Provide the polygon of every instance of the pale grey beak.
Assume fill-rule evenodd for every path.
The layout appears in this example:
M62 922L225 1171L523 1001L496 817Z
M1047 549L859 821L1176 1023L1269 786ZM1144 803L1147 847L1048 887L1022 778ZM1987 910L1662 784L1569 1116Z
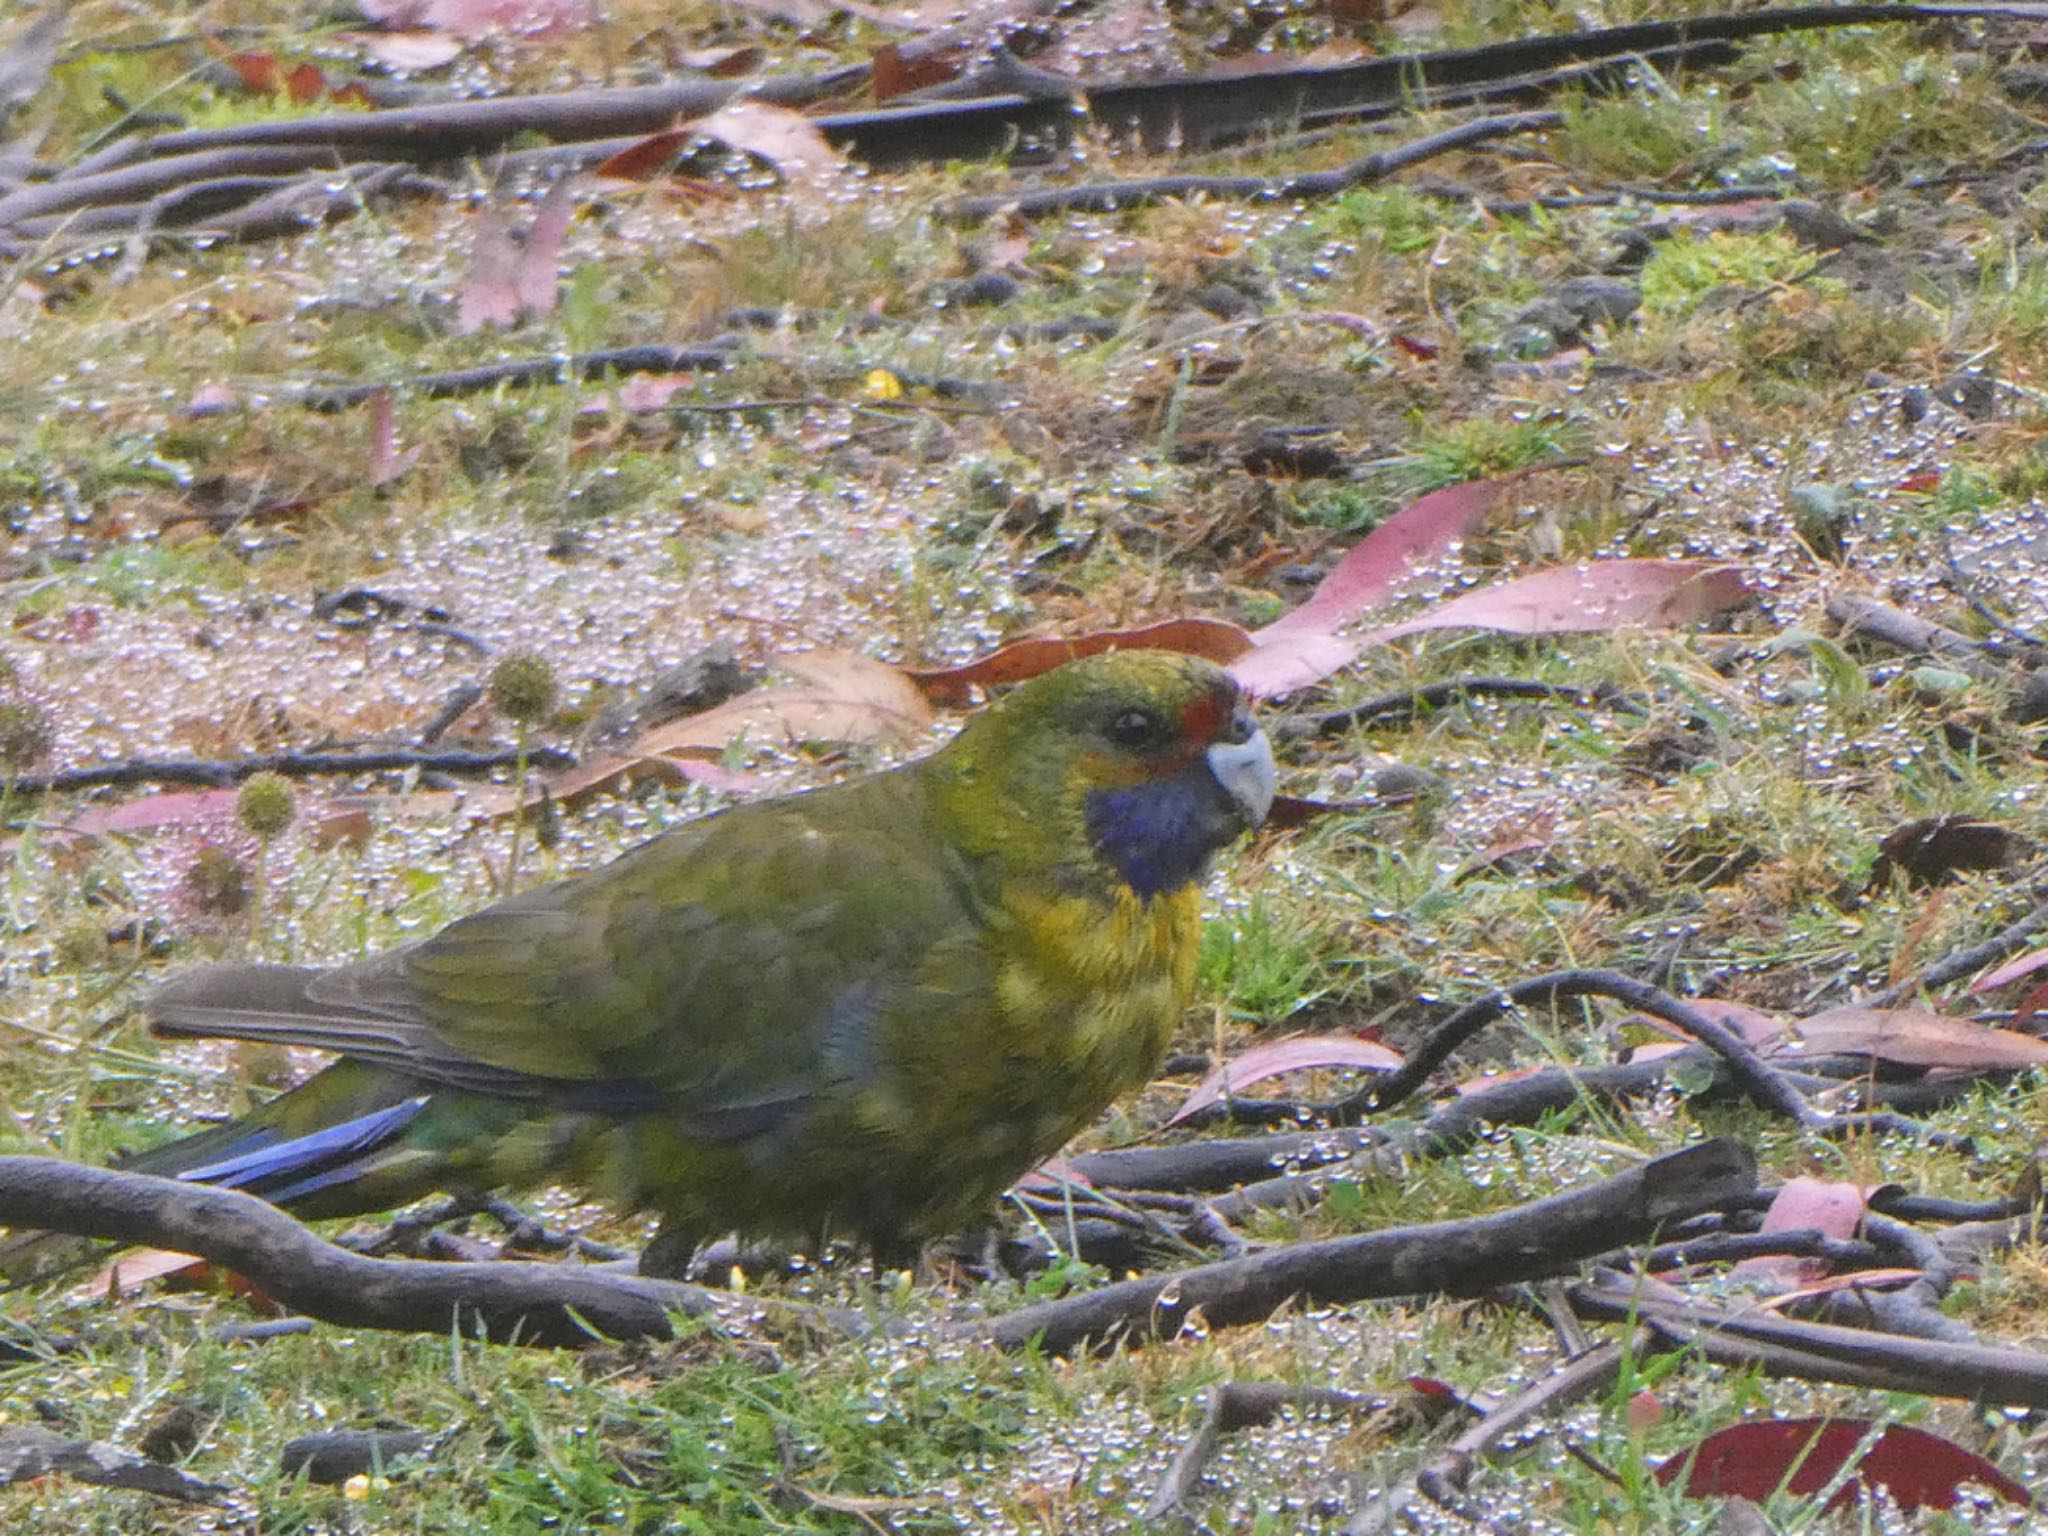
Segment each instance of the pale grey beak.
M1246 716L1240 718L1249 731L1232 730L1241 740L1217 740L1205 750L1211 774L1240 807L1252 829L1262 825L1272 805L1276 790L1275 764L1270 745L1264 731Z

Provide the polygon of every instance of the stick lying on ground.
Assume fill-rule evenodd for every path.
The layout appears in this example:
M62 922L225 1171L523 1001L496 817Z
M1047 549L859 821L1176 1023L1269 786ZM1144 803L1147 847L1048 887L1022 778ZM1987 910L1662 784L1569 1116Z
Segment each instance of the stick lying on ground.
M422 1262L365 1258L329 1244L283 1212L254 1196L160 1177L88 1167L50 1157L0 1157L0 1223L188 1252L236 1272L287 1307L339 1325L444 1334L451 1325L496 1340L573 1347L609 1338L667 1338L670 1308L699 1314L713 1307L716 1292L567 1264ZM1491 1215L1280 1248L1260 1255L1137 1280L1014 1313L987 1326L985 1337L1013 1349L1043 1335L1045 1349L1058 1354L1120 1335L1173 1334L1196 1306L1216 1325L1257 1320L1297 1294L1322 1303L1431 1291L1475 1290L1566 1269L1577 1259L1649 1237L1665 1224L1740 1199L1756 1187L1755 1165L1746 1147L1721 1139L1681 1150L1586 1187Z
M599 1339L671 1338L670 1310L701 1314L713 1306L713 1294L697 1287L563 1264L514 1262L436 1263L366 1258L328 1243L275 1206L251 1195L150 1175L102 1169L44 1157L0 1156L0 1224L191 1253L240 1275L288 1308L343 1326L445 1334L451 1327L499 1341L577 1347Z
M1001 1348L1020 1348L1037 1338L1046 1354L1069 1354L1085 1347L1173 1336L1197 1309L1210 1327L1259 1321L1295 1296L1317 1305L1432 1292L1469 1292L1557 1273L1583 1257L1648 1237L1665 1225L1745 1196L1756 1186L1756 1168L1749 1150L1732 1140L1717 1139L1680 1150L1588 1186L1488 1215L1281 1247L1253 1256L1135 1279L1010 1313L988 1325L987 1336Z

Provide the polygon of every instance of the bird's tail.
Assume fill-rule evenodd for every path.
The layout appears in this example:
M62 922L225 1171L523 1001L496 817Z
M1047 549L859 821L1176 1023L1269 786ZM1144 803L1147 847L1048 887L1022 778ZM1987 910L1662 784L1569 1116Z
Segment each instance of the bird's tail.
M433 1105L425 1083L388 1070L344 1059L237 1120L114 1162L116 1168L252 1192L305 1218L347 1217L401 1205L448 1185L450 1169L446 1156L406 1135ZM0 1285L18 1284L73 1268L95 1250L85 1240L50 1232L23 1232L0 1241Z

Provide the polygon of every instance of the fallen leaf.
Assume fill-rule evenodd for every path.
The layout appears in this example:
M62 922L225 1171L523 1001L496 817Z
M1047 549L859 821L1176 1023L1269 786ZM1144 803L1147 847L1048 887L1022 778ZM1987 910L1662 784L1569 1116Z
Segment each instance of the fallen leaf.
M1069 1187L1092 1188L1093 1182L1065 1158L1057 1156L1048 1160L1019 1178L1015 1187L1026 1190L1055 1193Z
M1521 855L1543 851L1550 846L1555 834L1556 811L1547 809L1533 812L1525 817L1514 817L1496 825L1487 845L1451 875L1450 880L1454 885L1474 875L1500 865L1509 864Z
M766 50L759 44L700 49L683 49L676 56L676 62L714 78L737 78L757 71L766 59Z
M1201 656L1223 665L1245 654L1254 642L1241 626L1221 620L1187 617L1133 629L1102 631L1075 637L1040 637L1014 642L974 661L947 668L910 668L903 671L934 703L946 706L965 705L974 689L1017 683L1050 671L1069 661L1111 650L1160 649Z
M1774 1198L1759 1228L1765 1233L1812 1229L1834 1238L1853 1238L1862 1225L1866 1206L1864 1192L1859 1185L1800 1176L1789 1179ZM1776 1255L1745 1259L1732 1267L1731 1273L1780 1285L1808 1284L1828 1274L1832 1267L1825 1259L1794 1255Z
M549 188L541 203L521 249L515 270L514 285L521 312L531 316L545 316L553 311L558 299L561 251L574 211L579 178L564 175Z
M1978 994L1994 990L2048 968L2048 947L2018 957L1996 968L1973 983L1969 989L1971 993Z
M1082 656L1113 648L1163 648L1199 655L1225 665L1254 697L1276 697L1320 681L1351 663L1365 646L1434 628L1483 628L1521 634L1576 632L1639 625L1686 623L1741 602L1749 592L1739 569L1705 561L1615 560L1542 571L1443 603L1407 621L1361 634L1339 633L1352 619L1388 598L1401 576L1459 541L1486 515L1508 480L1468 482L1431 493L1391 516L1343 557L1305 603L1256 632L1216 619L1178 618L1135 629L1021 641L959 667L907 671L936 702L963 703L973 687L1020 681Z
M1263 826L1266 831L1288 830L1306 825L1330 815L1353 814L1382 809L1395 802L1388 800L1365 800L1323 801L1287 795L1275 795Z
M1194 1088L1166 1125L1175 1125L1253 1084L1295 1071L1336 1068L1362 1068L1392 1072L1402 1064L1403 1056L1384 1045L1350 1034L1292 1035L1260 1045L1217 1067Z
M592 794L651 776L675 782L690 776L712 784L719 781L704 760L720 758L737 738L788 744L883 741L914 743L928 730L932 718L929 700L902 671L857 653L824 650L778 657L775 664L801 681L756 689L707 710L672 721L641 735L613 755L584 764L546 781L549 792L561 804L572 804ZM516 792L505 789L473 801L480 815L502 815L514 809Z
M1862 1270L1823 1277L1761 1299L1757 1305L1772 1311L1783 1311L1802 1301L1847 1291L1885 1291L1903 1288L1924 1277L1924 1270L1894 1267Z
M1735 1034L1754 1049L1762 1050L1784 1037L1787 1026L1781 1015L1730 1000L1697 998L1688 1000L1693 1009ZM1697 1043L1695 1036L1677 1026L1650 1015L1631 1015L1622 1022L1626 1024L1645 1024L1687 1045Z
M1659 1464L1655 1476L1667 1487L1683 1478L1682 1490L1691 1497L1738 1495L1760 1501L1781 1490L1794 1496L1812 1496L1828 1487L1847 1470L1850 1477L1825 1506L1830 1513L1855 1505L1866 1489L1880 1490L1904 1511L1952 1508L1965 1485L1980 1485L2010 1503L2032 1507L2029 1491L1985 1459L1944 1438L1910 1426L1892 1425L1879 1430L1870 1419L1762 1419L1729 1426Z
M1372 644L1439 628L1477 628L1521 635L1601 631L1636 626L1683 625L1738 605L1750 595L1742 570L1715 562L1617 558L1538 572L1462 596L1410 619L1372 632L1365 638Z
M892 43L877 48L872 52L870 82L873 99L878 104L910 92L949 82L960 75L966 56L965 49L937 50L915 46L908 48Z
M405 450L399 449L392 392L388 389L378 389L373 397L372 439L368 481L372 488L381 488L394 482L410 471L419 461L423 450L418 446Z
M616 396L619 407L630 412L655 411L666 407L676 394L695 385L695 374L637 374L623 381L617 387Z
M1436 490L1394 513L1345 554L1304 603L1251 635L1253 651L1231 664L1232 673L1254 694L1273 697L1316 682L1349 664L1360 648L1354 640L1339 637L1338 629L1391 595L1399 580L1421 562L1443 552L1472 531L1493 507L1507 481L1482 479Z
M460 40L428 30L394 30L343 34L336 41L359 48L367 56L388 69L400 74L425 72L446 66L462 55L465 47Z
M1792 1021L1786 1038L1769 1047L1766 1054L1781 1062L1798 1056L1861 1055L1900 1066L1949 1071L2021 1070L2048 1064L2048 1041L1917 1008L1881 1009L1851 1005Z
M762 775L727 768L720 762L689 757L675 758L675 764L681 778L723 792L737 794L756 793L770 786L771 781Z
M1310 685L1348 665L1365 646L1436 628L1483 628L1519 634L1557 633L1691 622L1742 601L1749 592L1739 569L1707 562L1615 559L1537 572L1451 600L1403 622L1353 636L1338 633L1340 626L1388 596L1397 577L1416 563L1457 541L1490 507L1505 481L1480 481L1433 492L1391 518L1345 557L1308 602L1253 635L1254 649L1230 668L1252 693L1270 697Z
M1644 1436L1664 1419L1665 1413L1661 1400L1653 1390L1645 1388L1631 1395L1625 1410L1625 1421L1632 1436Z
M2044 1008L2048 1008L2048 982L2044 982L2026 993L2015 1007L2010 1023L2013 1029L2017 1031L2028 1025Z
M322 71L312 63L301 63L286 74L284 79L285 93L293 103L303 105L312 103L330 94L330 86Z
M254 93L268 95L278 94L282 87L282 69L276 54L266 50L247 50L230 55L221 62L239 78L244 88Z
M73 1301L91 1303L139 1291L154 1281L171 1277L202 1278L213 1268L205 1259L193 1255L154 1248L145 1248L120 1253L77 1287L72 1296Z
M88 836L103 836L152 831L167 827L187 827L199 824L214 825L233 821L237 791L233 789L161 792L114 804L92 807L62 825L61 831Z
M595 167L592 173L601 178L638 182L648 181L668 170L687 147L700 137L695 127L679 125L650 134L610 156Z
M550 186L523 241L514 238L500 209L487 205L478 210L473 223L471 265L458 293L456 332L467 336L487 327L509 328L526 316L544 316L554 310L559 290L558 263L572 213L579 178L567 175Z
M521 313L518 274L520 253L500 210L485 204L473 217L470 265L458 292L456 334L468 336L488 327L508 328L516 323Z
M734 100L696 124L697 133L769 163L789 185L819 185L846 163L843 156L829 143L813 121L797 112L757 100Z

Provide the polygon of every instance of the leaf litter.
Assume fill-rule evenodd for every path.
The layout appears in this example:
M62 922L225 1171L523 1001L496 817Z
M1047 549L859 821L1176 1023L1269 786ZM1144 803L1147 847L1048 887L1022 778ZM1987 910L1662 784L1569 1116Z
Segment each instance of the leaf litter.
M689 439L693 473L635 488L633 508L577 518L573 557L516 506L437 521L417 481L436 472L426 455L388 478L399 518L378 518L350 575L444 608L468 634L545 651L571 683L639 678L718 638L760 660L798 643L935 663L979 656L1014 630L1013 615L1060 616L1063 596L1019 602L1030 562L998 540L977 549L968 579L949 586L920 568L919 553L944 536L956 485L942 469L879 454L892 479L819 488L783 480L730 500L692 488L759 459L773 437L746 425ZM447 638L398 627L344 634L313 619L304 582L268 580L260 559L234 582L139 558L149 539L113 540L69 616L44 614L8 650L62 716L70 761L192 746L403 735L477 665ZM1531 386L1551 406L1583 413L1624 505L1612 539L1577 556L1735 563L1755 575L1764 633L1815 628L1825 583L1784 504L1788 482L1853 486L1853 580L1918 613L1950 610L1941 575L1915 540L1885 536L1926 520L1930 474L1969 448L1973 427L1943 410L1907 423L1883 389L1795 441L1762 445L1676 406L1655 434L1633 433L1625 401L1608 404L1573 376ZM207 298L177 297L153 322L170 335L210 306L316 305L354 285L374 299L430 291L459 302L462 263L437 216L306 234L289 251L252 248L168 267L150 282L206 285ZM1080 1434L1065 1413L1027 1434L1005 1498L992 1500L985 1478L944 1490L999 1530L1070 1513L1137 1512L1173 1432L1125 1392L1091 1390ZM1565 852L1641 795L1599 760L1500 761L1487 741L1447 736L1432 749L1432 768L1463 791L1441 810L1433 855L1441 873L1461 869L1505 825L1540 824ZM1766 659L1718 697L1731 710L1787 705L1792 753L1813 782L1848 786L1873 761L1912 771L1937 756L1923 731L1882 721L1850 740L1833 699L1802 696L1816 668L1790 650ZM1216 1463L1230 1521L1282 1510L1307 1522L1336 1520L1346 1506L1338 1472L1359 1462L1337 1429L1289 1425L1239 1436ZM2048 588L2012 575L2048 533L2038 501L2017 500L1952 523L1957 562L1983 575L2014 624L2048 623ZM686 250L735 237L779 205L701 208L649 197L611 211L609 227L568 230L563 263L604 262L622 242ZM1171 612L1232 612L1211 570L1192 560L1148 580L1098 572L1063 611L1135 625ZM394 821L378 826L356 877L385 891L464 852L454 905L485 893L466 851L489 846L492 832ZM160 437L177 407L157 381L122 379L89 361L47 381L57 407L120 432ZM1073 216L1059 232L1080 248L1074 276L1109 282L1158 255L1115 217ZM1355 1354L1313 1355L1337 1336L1334 1317L1305 1315L1269 1325L1274 1343L1237 1361L1339 1376L1362 1365ZM557 857L573 867L707 797L693 790L673 809L625 800L570 831ZM75 981L36 971L50 953L39 935L8 957L28 1018L70 1019ZM1117 503L1157 509L1144 474L1116 469L1067 493L1114 539L1131 535ZM971 340L949 350L943 325L924 319L891 340L898 366L921 352L992 367L1017 355L1010 343ZM1498 576L1458 550L1410 575L1410 601L1458 600ZM1303 213L1230 209L1211 222L1218 247L1284 246ZM252 371L201 333L222 368L266 410L280 377L314 366L309 355L270 357ZM1159 370L1140 359L1110 357L1094 394L1106 419L1125 411ZM1432 957L1431 985L1497 984L1505 956L1477 950ZM854 409L809 407L797 422L820 445L857 445L871 424ZM51 543L69 536L75 511L54 495L21 520L16 536ZM304 958L334 952L338 935L288 919L273 939ZM845 206L906 195L913 182L876 178L812 198ZM1533 536L1556 495L1510 496L1498 526ZM774 782L813 782L818 766L789 754L786 736L759 765ZM1330 881L1311 859L1282 854L1269 869L1311 891ZM1526 1178L1528 1167L1477 1157L1467 1169L1477 1185ZM170 900L171 885L138 871L134 905ZM1520 1470L1529 1487L1565 1463L1549 1448ZM823 222L815 203L778 206L800 230ZM1427 1331L1420 1318L1389 1318L1388 1337ZM541 438L559 430L540 405L529 413ZM1376 658L1397 675L1419 648ZM398 929L435 920L399 906ZM356 462L396 468L395 447ZM1101 40L1077 34L1069 46L1088 57ZM1083 144L1076 167L1109 157ZM466 426L467 406L433 422ZM1508 712L1475 705L1480 723ZM430 436L402 421L404 442Z

